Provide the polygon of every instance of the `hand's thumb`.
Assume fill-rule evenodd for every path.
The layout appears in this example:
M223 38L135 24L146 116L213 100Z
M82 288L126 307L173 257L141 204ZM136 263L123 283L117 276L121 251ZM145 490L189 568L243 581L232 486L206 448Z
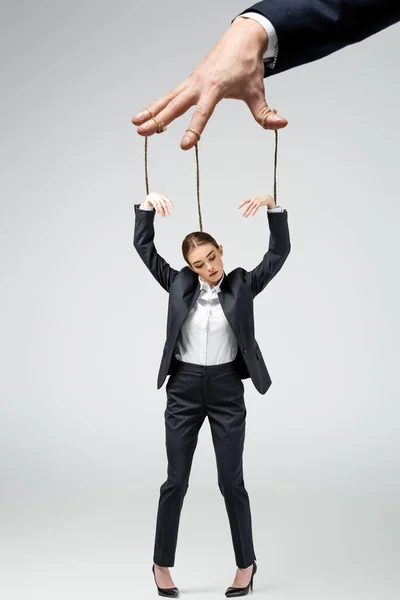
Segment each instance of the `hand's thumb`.
M288 123L287 119L280 115L274 110L270 109L263 94L261 94L246 101L254 118L264 129L275 130L285 127Z

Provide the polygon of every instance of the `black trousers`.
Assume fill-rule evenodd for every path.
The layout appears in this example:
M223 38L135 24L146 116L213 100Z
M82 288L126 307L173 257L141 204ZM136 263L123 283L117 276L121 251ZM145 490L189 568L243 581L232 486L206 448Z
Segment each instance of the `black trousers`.
M194 453L197 443L199 431L206 416L208 416L216 458L219 488L224 498L231 534L237 567L244 568L250 566L255 556L253 545L251 514L248 494L244 486L242 459L245 435L246 410L243 393L244 387L233 362L218 365L204 366L178 361L177 369L170 377L166 385L167 402L164 414L166 435L165 439L168 463L167 480L161 485L156 525L154 552L153 560L157 565L170 567L174 566L180 516L184 498L189 484L189 477Z

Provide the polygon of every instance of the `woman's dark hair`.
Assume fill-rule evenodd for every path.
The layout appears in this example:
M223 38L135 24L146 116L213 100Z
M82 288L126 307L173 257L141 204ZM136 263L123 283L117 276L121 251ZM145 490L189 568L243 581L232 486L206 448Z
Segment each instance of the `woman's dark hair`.
M191 250L203 244L210 243L218 249L219 246L215 239L209 234L205 232L198 231L187 234L182 243L182 253L185 260L189 266L188 256Z

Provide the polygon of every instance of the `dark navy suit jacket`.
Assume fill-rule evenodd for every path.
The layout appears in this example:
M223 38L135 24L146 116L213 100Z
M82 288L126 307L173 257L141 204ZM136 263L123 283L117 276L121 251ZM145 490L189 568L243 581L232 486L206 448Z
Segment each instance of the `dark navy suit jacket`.
M251 272L239 267L224 276L219 294L219 299L226 318L238 341L238 351L236 361L238 372L242 379L251 377L255 387L261 394L265 394L271 384L271 380L254 334L253 298L260 293L282 267L290 251L290 242L287 211L267 213L270 232L268 250L259 264ZM177 363L174 353L174 348L183 322L194 305L200 293L199 276L186 266L179 271L173 268L158 254L154 242L154 220L156 212L141 210L139 204L135 204L134 246L146 266L158 282L169 294L167 325L167 334L157 380L157 389L161 388L168 374L172 374Z
M277 33L278 41L278 55L276 64L272 70L265 65L264 76L269 76L318 59L349 45L360 41L400 20L400 0L264 0L253 5L239 14L244 14L250 11L257 12L265 16L273 25Z

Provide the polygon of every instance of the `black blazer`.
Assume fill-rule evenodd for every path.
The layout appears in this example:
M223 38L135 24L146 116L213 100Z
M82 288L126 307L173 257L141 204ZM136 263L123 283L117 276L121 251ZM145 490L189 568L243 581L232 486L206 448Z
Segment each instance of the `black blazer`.
M318 59L334 52L348 45L358 42L371 35L395 23L400 20L400 0L265 0L255 4L240 14L251 11L260 13L270 20L276 30L278 38L278 55L276 65L272 70L265 65L264 77L275 74Z
M281 268L290 252L290 242L287 211L283 212L267 213L270 231L269 246L261 262L251 272L239 267L228 274L224 273L219 299L225 315L238 341L238 351L236 361L239 375L242 379L251 377L256 389L264 395L272 383L254 334L253 298L260 293ZM157 380L157 389L161 388L167 375L172 374L177 363L174 353L174 348L183 322L194 305L200 293L199 276L186 266L179 271L172 268L157 252L154 242L154 226L155 210L149 211L141 210L139 204L135 204L134 246L146 266L158 282L169 294L167 325L167 334Z

